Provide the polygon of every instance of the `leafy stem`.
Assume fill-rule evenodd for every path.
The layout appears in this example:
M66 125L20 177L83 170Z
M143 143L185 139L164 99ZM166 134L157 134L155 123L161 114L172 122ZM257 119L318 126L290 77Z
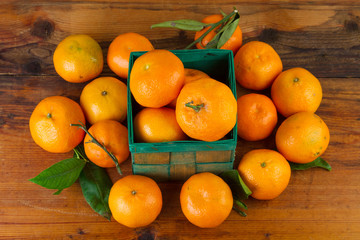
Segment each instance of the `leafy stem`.
M95 139L90 132L89 132L84 124L80 122L80 124L71 124L71 126L76 126L83 130L84 132L90 136L91 140L88 142L86 143L93 143L95 144L104 150L108 155L114 162L117 170L120 175L122 175L122 172L120 168L119 163L115 155L108 151L106 147Z
M238 11L235 7L233 11L234 12L232 12L226 16L221 20L215 23L211 24L209 24L210 28L197 39L187 46L186 45L185 49L189 49L195 45L196 43L200 43L202 46L202 43L201 43L204 37L210 33L213 30L217 27L221 25L225 25L223 27L225 28L227 25L232 23L232 21L227 21L231 18L236 15L240 16L239 15ZM215 38L219 37L217 36L213 37ZM204 47L203 45L202 47Z
M185 49L189 49L198 43L204 48L220 48L230 39L239 23L240 16L238 11L234 6L234 9L231 13L227 15L222 11L220 9L223 18L217 22L213 23L205 23L194 20L189 19L185 19L169 21L164 22L152 25L151 28L165 27L198 32L208 28L201 36L187 46L186 45ZM216 31L215 35L209 42L206 46L203 46L202 41L211 31Z
M85 162L89 162L89 160L88 160L84 151L84 148L80 145L79 145L73 149L74 153L75 156L73 157L77 157L76 158L84 160Z

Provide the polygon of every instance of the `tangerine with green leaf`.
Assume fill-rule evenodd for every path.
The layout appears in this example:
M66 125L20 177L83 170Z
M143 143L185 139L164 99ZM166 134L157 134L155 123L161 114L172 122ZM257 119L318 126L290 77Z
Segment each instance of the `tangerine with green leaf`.
M129 154L129 150L128 131L126 127L117 121L113 120L103 120L97 122L89 128L88 132L104 147L106 148L108 152L114 155L118 161L119 164L123 162L128 159ZM106 168L115 167L116 165L114 161L103 148L99 146L94 142L89 134L86 134L84 141L84 148L86 155L90 161L101 167Z
M239 26L236 26L235 30L231 36L229 36L228 40L219 48L221 49L225 49L233 51L234 55L235 55L237 51L238 51L242 44L242 32ZM196 47L199 49L204 49L212 40L220 29L217 26L216 28L209 32L200 42L196 43ZM202 22L207 24L211 24L216 23L220 21L224 18L223 15L219 14L213 14L215 15L210 15L202 19ZM212 27L210 26L207 27L197 32L196 31L194 39L195 41L201 37L204 34Z

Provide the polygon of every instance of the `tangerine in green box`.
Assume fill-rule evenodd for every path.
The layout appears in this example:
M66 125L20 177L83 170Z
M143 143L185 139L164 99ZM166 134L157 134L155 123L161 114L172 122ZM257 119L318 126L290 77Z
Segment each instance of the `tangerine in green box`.
M237 143L237 125L222 139L212 142L207 142L195 140L178 141L157 143L142 143L138 142L134 139L133 120L137 113L142 107L136 102L130 91L130 77L128 78L127 88L128 99L127 119L129 136L129 146L131 154L132 168L133 174L143 175L148 176L158 181L185 180L195 173L204 172L211 172L217 174L227 170L233 169L235 157L235 151ZM204 49L202 50L194 49L192 50L172 50L171 52L178 56L183 63L185 68L197 69L206 73L212 78L222 82L229 86L236 99L236 83L234 71L233 54L231 50L211 49ZM134 62L139 57L146 52L132 52L130 56L129 65L129 76Z

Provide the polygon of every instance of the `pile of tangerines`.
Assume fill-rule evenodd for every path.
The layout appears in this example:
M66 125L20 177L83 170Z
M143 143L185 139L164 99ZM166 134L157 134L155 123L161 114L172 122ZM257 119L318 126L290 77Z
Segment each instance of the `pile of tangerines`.
M221 48L233 50L236 80L242 87L254 92L240 96L236 99L228 86L198 70L185 68L180 59L170 51L155 49L147 38L136 33L123 33L113 40L108 49L107 58L108 67L122 79L128 78L129 57L131 51L148 51L135 60L129 76L129 86L134 99L142 108L135 116L133 125L136 142L161 142L191 139L206 141L216 141L223 138L238 123L238 136L248 141L256 141L268 138L278 125L278 112L286 118L276 130L275 138L277 150L263 149L252 150L243 156L238 167L239 174L251 191L254 198L264 200L272 199L280 195L288 185L291 174L289 161L297 163L309 163L321 155L327 148L329 141L329 131L323 120L314 113L318 108L322 99L322 90L319 80L308 71L302 68L294 68L283 71L282 61L274 49L264 42L254 41L242 45L242 33L238 25L232 36ZM114 167L115 163L103 148L91 142L91 137L82 130L72 125L79 123L91 125L88 132L121 163L129 158L128 130L124 124L127 111L127 86L115 77L98 77L102 71L104 62L101 48L95 40L86 35L71 35L58 44L53 56L55 70L66 81L77 83L93 80L84 87L80 96L80 104L66 97L60 96L47 97L36 106L30 118L30 130L35 143L47 151L57 153L68 152L82 142L89 160L101 167ZM229 215L233 206L233 198L229 186L219 177L211 173L200 173L192 176L183 185L180 196L181 208L188 221L199 227L215 227L221 224ZM145 176L130 175L122 178L113 185L109 197L109 206L114 218L120 223L129 227L138 227L148 225L156 219L162 209L162 194L156 182ZM204 49L215 33L215 29L196 46ZM222 15L213 15L202 20L206 23L216 22L222 19ZM271 88L271 98L255 92ZM205 28L194 35L196 39L209 28Z

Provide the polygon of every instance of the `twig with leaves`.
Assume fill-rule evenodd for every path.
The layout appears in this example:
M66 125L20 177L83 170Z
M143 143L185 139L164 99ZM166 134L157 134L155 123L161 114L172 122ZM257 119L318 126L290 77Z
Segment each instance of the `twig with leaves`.
M219 21L215 23L203 23L195 20L187 19L168 21L152 25L151 28L165 27L168 28L176 28L182 30L196 31L200 31L206 28L208 28L200 37L187 46L186 45L185 49L189 49L199 42L202 47L209 49L219 49L230 39L239 23L240 16L238 11L235 7L233 11L227 15L221 11L224 18ZM202 41L212 30L216 31L216 35L211 39L209 43L205 46L202 45Z
M71 126L76 126L83 130L87 134L90 136L91 140L91 141L85 143L85 144L92 143L96 144L98 146L104 150L114 162L117 170L120 175L122 175L122 172L120 168L118 160L115 155L108 151L106 147L98 141L97 141L95 137L93 137L91 133L87 130L86 126L82 123L78 124L71 124Z

